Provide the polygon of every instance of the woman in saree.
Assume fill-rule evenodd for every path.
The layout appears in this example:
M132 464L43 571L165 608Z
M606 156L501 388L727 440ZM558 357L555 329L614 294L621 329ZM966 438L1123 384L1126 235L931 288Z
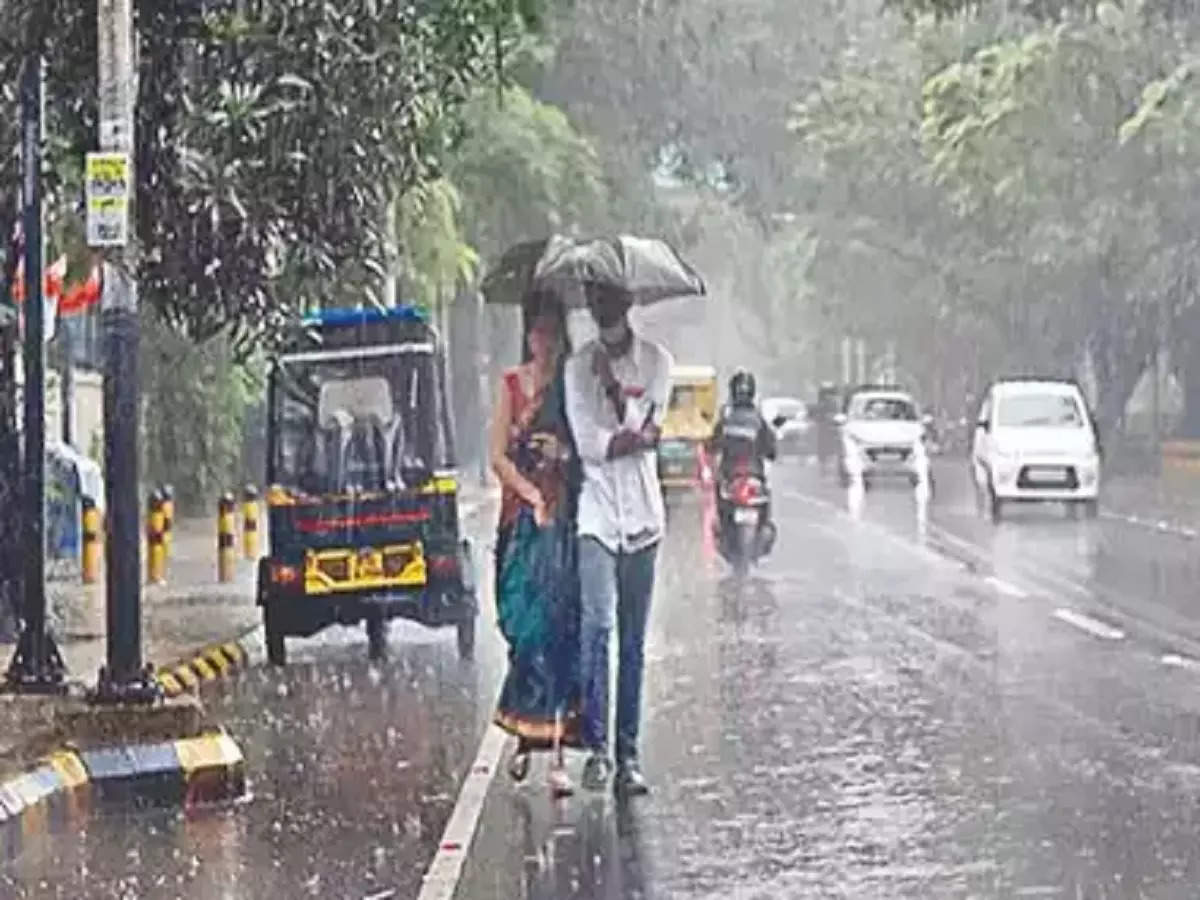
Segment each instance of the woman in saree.
M509 646L509 666L494 721L519 740L508 771L517 782L526 779L533 750L553 750L548 782L554 796L567 796L574 791L564 765L563 747L579 745L578 712L580 697L578 663L579 594L575 549L575 508L577 496L577 463L566 418L561 376L568 343L564 309L552 296L534 296L527 311L526 362L505 373L498 390L490 438L491 463L503 489L496 548L496 596L499 627Z

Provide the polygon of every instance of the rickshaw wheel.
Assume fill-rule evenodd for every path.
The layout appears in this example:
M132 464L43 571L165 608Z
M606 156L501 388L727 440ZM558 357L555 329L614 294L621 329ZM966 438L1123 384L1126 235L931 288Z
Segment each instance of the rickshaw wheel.
M273 623L272 604L268 601L264 606L264 626L268 663L277 666L285 666L287 661L285 634Z
M460 659L467 661L474 659L475 641L475 617L472 613L459 620L457 624L457 646Z
M368 658L373 661L383 661L387 655L387 622L382 616L373 616L366 619L366 629L368 641Z

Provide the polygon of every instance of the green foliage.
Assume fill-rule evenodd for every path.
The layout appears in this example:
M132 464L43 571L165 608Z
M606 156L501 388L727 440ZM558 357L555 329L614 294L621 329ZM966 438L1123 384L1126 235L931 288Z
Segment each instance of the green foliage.
M403 296L407 299L414 299L427 308L436 307L450 298L461 283L469 281L474 275L478 262L477 253L466 243L461 224L462 199L458 190L448 179L440 179L407 193L397 204L394 216L398 247L398 271L404 282Z
M472 244L490 257L522 237L594 226L604 219L606 192L600 161L591 141L575 130L561 109L536 100L522 87L511 87L499 93L479 92L464 110L466 137L449 164L448 175L463 193L463 218Z
M436 179L457 135L456 112L479 84L499 78L506 48L541 15L541 0L463 0L416 5L402 0L350 0L333 5L320 0L184 0L173 3L140 3L137 19L140 73L136 159L141 294L171 328L199 343L220 335L244 359L263 341L272 342L295 312L331 302L360 302L377 293L385 276L387 207L415 187ZM0 40L0 88L12 111L20 61L38 37L43 38L49 62L48 123L58 161L49 199L51 209L78 209L77 163L95 143L96 0L15 0L5 8L6 26ZM16 116L0 117L0 147L16 146ZM16 160L8 156L0 167L0 184L16 186ZM0 227L8 227L14 210L11 191L0 207Z
M260 358L240 363L228 342L217 338L197 345L150 318L145 316L141 358L143 405L143 480L150 484L170 483L174 486L181 509L194 512L207 511L220 493L240 483L246 474L241 471L243 431L251 406L262 401L265 369Z

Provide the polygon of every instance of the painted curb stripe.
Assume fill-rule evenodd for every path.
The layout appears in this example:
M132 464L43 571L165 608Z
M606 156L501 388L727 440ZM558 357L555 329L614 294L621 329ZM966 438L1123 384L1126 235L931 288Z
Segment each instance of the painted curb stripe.
M223 731L202 736L176 741L175 749L183 774L185 785L185 807L198 803L209 803L236 798L245 793L245 764L243 755L237 744Z
M160 672L157 676L157 680L159 684L168 698L175 697L183 693L184 689L182 685L175 675L169 672Z
M205 652L201 659L206 662L215 670L219 677L224 677L232 667L220 648L214 647Z
M462 872L490 786L501 758L508 735L498 727L489 726L473 764L463 783L457 802L443 834L438 850L425 875L417 900L452 900Z
M195 660L191 663L191 667L194 673L203 681L208 682L217 680L217 673L207 661L201 658Z
M177 667L174 671L175 676L186 689L193 689L199 687L199 679L195 673L186 665L182 665Z
M246 652L236 643L230 642L224 644L222 648L225 654L235 666L241 666L245 664L246 658Z

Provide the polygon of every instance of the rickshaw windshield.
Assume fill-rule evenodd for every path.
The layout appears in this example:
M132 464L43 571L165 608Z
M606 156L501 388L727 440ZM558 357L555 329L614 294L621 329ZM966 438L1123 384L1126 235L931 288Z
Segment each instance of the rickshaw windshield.
M392 347L364 347L302 353L282 357L277 363L271 425L275 430L274 482L315 495L355 490L381 490L422 485L434 472L452 466L443 413L437 357L427 344Z

